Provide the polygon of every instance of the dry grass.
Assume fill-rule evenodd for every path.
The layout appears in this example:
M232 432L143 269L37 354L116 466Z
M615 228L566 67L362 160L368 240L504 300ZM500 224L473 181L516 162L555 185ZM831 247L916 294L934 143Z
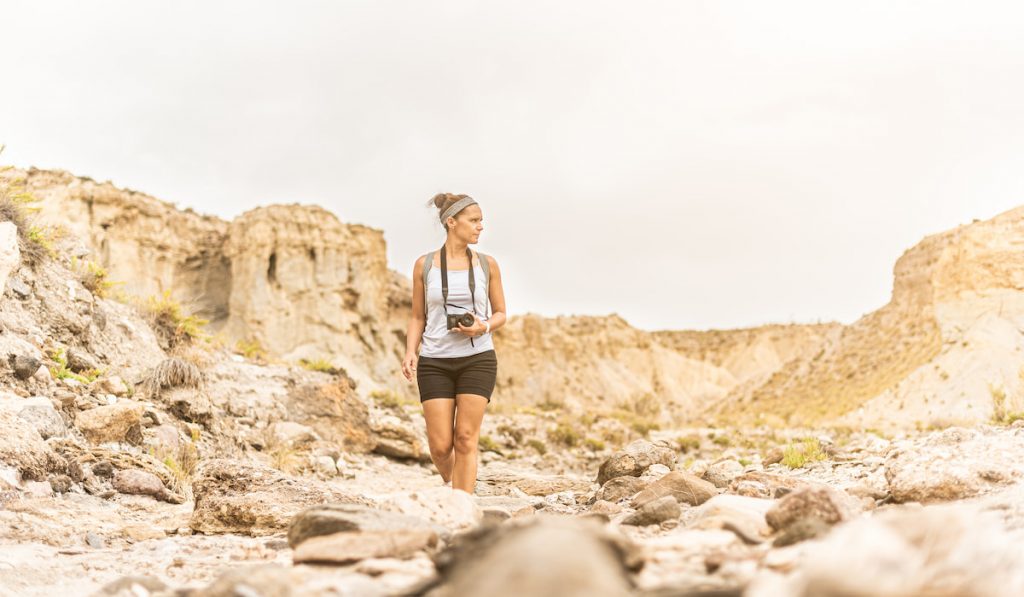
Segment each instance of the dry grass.
M238 340L235 345L234 351L247 359L258 362L266 362L268 356L267 352L263 347L258 340L252 339L247 340Z
M159 395L160 391L164 389L178 387L190 387L197 388L201 386L203 380L202 373L198 367L192 363L176 357L171 357L163 361L152 370L142 383L142 392L151 399Z
M802 442L786 446L783 451L783 455L782 464L792 469L802 468L808 463L826 460L828 457L821 444L816 438L806 438Z
M299 365L308 370L326 373L333 375L337 374L341 371L333 365L328 360L321 358L311 360L303 359L299 359Z
M56 253L53 243L58 234L56 230L35 225L32 218L38 209L35 205L38 201L26 190L24 179L0 177L0 221L8 221L13 223L17 229L19 240L19 246L23 259L33 267L41 262L46 257L55 257ZM0 167L0 173L10 170L10 166ZM4 149L0 145L0 152Z

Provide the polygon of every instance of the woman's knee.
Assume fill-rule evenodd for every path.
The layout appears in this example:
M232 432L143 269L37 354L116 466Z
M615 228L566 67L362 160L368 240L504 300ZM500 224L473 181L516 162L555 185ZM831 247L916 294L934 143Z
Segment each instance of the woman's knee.
M450 454L454 448L453 438L450 436L444 438L440 437L436 438L428 437L428 444L431 454L442 456Z
M455 434L454 446L456 453L463 454L469 454L475 452L477 449L479 434L474 432L462 431L457 430Z

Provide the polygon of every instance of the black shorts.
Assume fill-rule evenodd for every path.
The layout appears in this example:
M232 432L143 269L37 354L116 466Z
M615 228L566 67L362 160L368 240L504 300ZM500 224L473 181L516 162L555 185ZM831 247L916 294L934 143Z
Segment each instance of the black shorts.
M489 401L496 383L497 369L496 354L494 349L464 357L441 358L423 356L419 357L416 374L421 402L427 400L437 398L449 398L454 399L457 394L471 394L484 396Z

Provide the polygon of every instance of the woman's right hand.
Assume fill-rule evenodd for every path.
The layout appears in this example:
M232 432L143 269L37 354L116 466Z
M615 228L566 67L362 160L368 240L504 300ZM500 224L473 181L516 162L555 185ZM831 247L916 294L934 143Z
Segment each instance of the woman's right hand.
M402 363L402 371L407 380L411 381L416 372L418 357L415 353L408 353L405 357Z

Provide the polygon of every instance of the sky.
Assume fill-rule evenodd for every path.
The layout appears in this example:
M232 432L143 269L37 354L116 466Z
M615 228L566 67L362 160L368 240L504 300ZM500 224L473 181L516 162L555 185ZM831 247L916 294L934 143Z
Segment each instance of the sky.
M481 202L485 228L477 248L494 256L501 267L509 315L617 314L641 329L719 329L788 322L853 321L888 302L896 258L926 236L1024 204L1024 5L1017 2L873 1L605 1L434 2L385 0L258 2L0 0L0 138L2 163L60 169L138 190L200 212L230 218L260 205L297 202L324 205L342 220L384 230L390 267L410 276L416 258L445 240L437 216L424 205L436 192L468 193Z

